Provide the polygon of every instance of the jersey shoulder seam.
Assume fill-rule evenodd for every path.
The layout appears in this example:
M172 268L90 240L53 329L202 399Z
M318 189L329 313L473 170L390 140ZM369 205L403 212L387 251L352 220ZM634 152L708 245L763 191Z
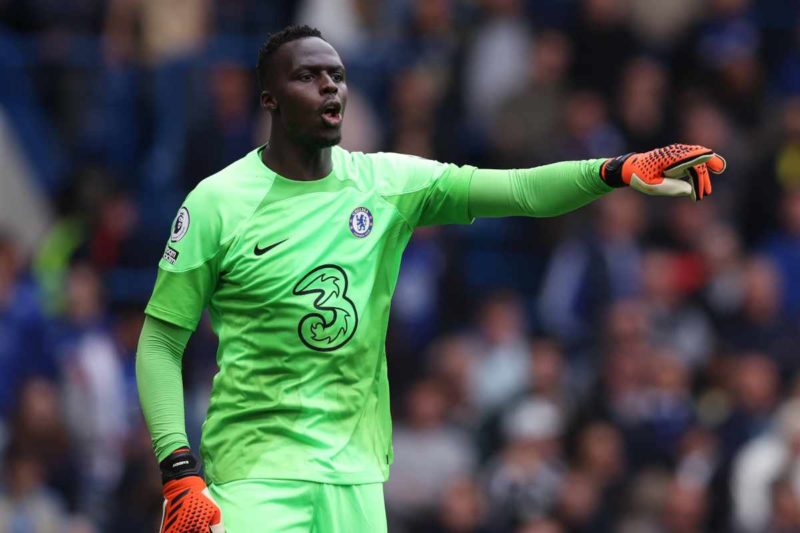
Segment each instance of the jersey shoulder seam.
M434 180L432 175L417 187L409 190L402 190L397 192L385 193L381 192L381 196L388 197L395 196L399 196L407 194L412 194L424 190L429 187ZM409 157L410 158L417 157L405 154L401 154L393 152L378 152L370 154L364 154L368 156L389 156L390 159L393 156ZM445 163L439 163L443 165L448 165Z
M250 214L244 217L236 224L229 235L222 235L223 228L221 228L218 242L212 253L200 259L191 265L179 270L166 270L167 272L182 273L197 269L218 257L221 253L226 251L228 246L234 239L245 222L250 220L253 215L262 204L272 185L271 183ZM244 164L245 159L243 158L232 163L223 169L201 180L189 194L197 192L201 195L212 195L218 192L224 192L226 188L224 181L229 173L236 180L235 168ZM219 208L220 202L211 202L214 215L222 219Z
M169 323L172 325L187 329L194 330L197 322L182 314L176 313L157 304L149 302L145 309L144 313ZM194 326L188 327L194 322Z
M394 193L383 193L375 182L374 185L377 197L381 199L388 206L397 213L400 218L405 224L409 230L413 232L414 226L401 210L393 203L386 198L397 196L401 196L405 194L411 194L425 189L428 185L424 185L413 191ZM378 153L364 154L369 162L370 165L374 165L374 160L375 156L380 156L386 154L386 152L376 152Z
M414 227L408 219L398 207L393 203L387 199L384 195L379 193L377 195L380 199L383 202L396 212L409 229L413 233Z
M159 266L159 268L165 272L171 273L182 274L196 270L202 267L209 262L213 260L222 252L224 247L228 243L220 243L217 247L213 253L201 259L195 263L189 266L184 267L179 269L173 268L169 269L165 269Z
M227 247L236 239L242 230L242 229L256 214L261 206L263 206L275 182L274 183L274 178L262 195L261 197L252 210L247 216L242 218L232 231L230 236L221 239L220 248Z

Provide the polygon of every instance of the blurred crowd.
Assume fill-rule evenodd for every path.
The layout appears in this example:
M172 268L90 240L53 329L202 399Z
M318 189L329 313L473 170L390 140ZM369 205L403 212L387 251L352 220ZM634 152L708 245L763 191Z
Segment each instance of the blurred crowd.
M394 300L387 348L393 397L395 464L385 489L390 532L473 533L800 531L800 29L800 4L794 0L180 0L0 0L0 152L4 157L0 196L11 191L8 153L24 162L27 190L44 198L42 210L21 209L0 231L0 532L155 532L161 510L159 474L137 401L134 368L136 342L170 221L182 199L197 182L267 140L267 117L259 110L254 71L257 49L268 33L296 21L318 26L347 64L350 96L342 145L363 151L386 150L491 168L529 167L554 161L618 155L677 141L711 146L730 163L707 202L658 200L619 190L581 211L557 219L482 219L469 226L420 229L407 248ZM183 358L189 438L197 446L215 364L216 339L204 319ZM44 220L42 233L26 241L26 231ZM28 197L5 198L7 211Z

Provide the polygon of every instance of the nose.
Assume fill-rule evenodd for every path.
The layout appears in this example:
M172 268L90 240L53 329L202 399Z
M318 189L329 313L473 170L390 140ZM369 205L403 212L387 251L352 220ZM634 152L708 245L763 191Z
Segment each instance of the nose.
M320 89L320 94L335 94L338 92L338 88L336 84L332 79L331 76L324 72L320 78L321 82Z

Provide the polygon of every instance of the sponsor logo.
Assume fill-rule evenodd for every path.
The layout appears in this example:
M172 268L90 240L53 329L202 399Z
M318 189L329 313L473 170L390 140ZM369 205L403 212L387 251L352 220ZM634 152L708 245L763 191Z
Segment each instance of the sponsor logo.
M348 296L349 280L344 270L339 265L327 264L315 268L302 277L294 287L293 294L303 297L310 305L309 313L303 316L298 325L298 334L302 342L308 347L316 351L327 352L340 348L350 341L358 326L358 316L354 303Z
M179 252L175 249L169 246L168 245L165 249L163 256L164 260L171 264L175 264L179 256Z
M266 253L287 240L288 239L283 240L267 246L263 248L259 248L257 243L254 248L254 253L256 256L260 256Z

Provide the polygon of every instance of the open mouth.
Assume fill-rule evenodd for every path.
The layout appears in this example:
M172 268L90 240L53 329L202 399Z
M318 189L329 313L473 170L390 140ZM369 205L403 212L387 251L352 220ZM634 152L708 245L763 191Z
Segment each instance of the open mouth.
M335 101L324 105L321 114L324 123L332 127L340 125L342 118L342 107L341 103Z

